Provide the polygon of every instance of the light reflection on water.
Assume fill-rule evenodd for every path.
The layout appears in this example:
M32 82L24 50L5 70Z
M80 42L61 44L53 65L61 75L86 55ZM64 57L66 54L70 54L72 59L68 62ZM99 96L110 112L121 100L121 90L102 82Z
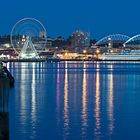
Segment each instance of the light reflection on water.
M109 82L110 80L109 87L110 91L109 89L110 93L109 94L109 117L110 123L109 127L110 133L111 135L113 133L114 125L114 111L113 98L114 98L113 93L113 89L114 91L113 86L114 86L113 83L114 85L113 76L112 69L113 71L113 65L111 65L111 69L110 78Z
M68 107L69 109L68 102L69 104L68 97L68 93L69 95L68 90L69 92L68 87L68 64L66 61L65 66L65 74L64 89L64 138L66 139L69 134L69 112Z
M84 64L83 69L83 78L82 93L82 115L81 113L82 117L82 136L85 137L86 137L87 128L88 124L87 119L88 121L87 115L88 117L87 106L87 81L86 66L86 62L84 62L83 66Z
M21 117L20 118L21 124L25 124L26 122L26 118L27 114L25 113L27 113L26 109L28 108L27 105L26 100L27 102L26 90L24 89L28 87L25 87L25 84L24 83L26 78L26 74L28 70L29 69L24 70L26 69L21 69L21 74L22 72L21 76L21 80L20 91L21 92L19 98L20 96L20 115ZM23 131L25 131L24 129Z
M58 63L57 72L57 80L56 93L56 101L57 107L56 105L57 117L56 115L57 121L57 125L61 124L60 123L60 74L59 65Z
M35 92L36 88L35 75L36 75L35 72L35 63L33 63L32 72L33 77L32 75L31 91L31 120L32 130L32 134L31 138L35 139L36 131L36 122L37 120L36 115L37 111L37 107L36 104L37 106L36 99L36 90Z
M101 124L100 119L100 77L99 68L99 64L97 64L97 69L98 67L96 75L96 82L94 83L96 83L95 98L95 127L94 132L95 130L95 135L96 139L99 139L100 137L100 122Z
M140 65L136 63L130 63L126 64L120 63L107 63L93 62L95 63L85 62L76 63L70 62L63 62L59 63L9 63L8 67L16 79L15 87L10 95L10 126L11 130L10 134L11 140L46 139L93 139L99 140L114 139L119 139L124 138L131 139L132 137L139 136L139 129L140 121L139 123L140 112L137 108L140 104L139 100L140 96L139 94L140 88L139 84L140 82Z

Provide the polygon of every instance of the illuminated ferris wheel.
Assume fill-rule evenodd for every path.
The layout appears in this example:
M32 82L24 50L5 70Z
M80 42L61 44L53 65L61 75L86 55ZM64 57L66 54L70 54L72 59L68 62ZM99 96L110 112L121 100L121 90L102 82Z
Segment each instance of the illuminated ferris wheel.
M47 40L47 33L45 28L43 24L38 20L34 18L26 18L19 20L13 27L11 33L11 43L13 47L13 48L18 55L25 55L25 57L29 57L37 55L40 52L45 49L46 44Z

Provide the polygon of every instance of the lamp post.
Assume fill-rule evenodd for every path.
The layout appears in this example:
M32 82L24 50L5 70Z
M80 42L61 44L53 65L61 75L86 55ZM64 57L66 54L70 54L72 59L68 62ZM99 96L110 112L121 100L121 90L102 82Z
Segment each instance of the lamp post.
M110 38L108 38L108 48L111 49L113 45L112 43L112 39Z
M83 50L84 55L84 59L86 59L86 56L87 50Z

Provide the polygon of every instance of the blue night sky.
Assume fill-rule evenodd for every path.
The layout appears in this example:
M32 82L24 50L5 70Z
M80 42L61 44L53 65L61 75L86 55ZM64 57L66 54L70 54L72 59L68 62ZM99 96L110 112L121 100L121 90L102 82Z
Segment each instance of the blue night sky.
M140 33L140 7L139 9L140 4L140 0L38 0L22 0L24 1L18 0L2 0L0 8L0 34L9 34L11 31L13 25L20 19L27 17L33 17L41 21L45 26L47 30L49 36L55 37L61 35L67 37L72 34L74 30L79 29L86 31L90 31L92 38L100 38L105 36L109 34L118 33L126 34L127 35L132 36Z

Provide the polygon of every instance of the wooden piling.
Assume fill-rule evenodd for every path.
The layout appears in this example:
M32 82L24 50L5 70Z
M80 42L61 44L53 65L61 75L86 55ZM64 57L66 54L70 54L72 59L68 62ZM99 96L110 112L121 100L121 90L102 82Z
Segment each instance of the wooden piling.
M8 102L9 98L9 80L5 74L2 75L1 73L0 78L0 140L9 140L9 115L8 104L9 100Z

